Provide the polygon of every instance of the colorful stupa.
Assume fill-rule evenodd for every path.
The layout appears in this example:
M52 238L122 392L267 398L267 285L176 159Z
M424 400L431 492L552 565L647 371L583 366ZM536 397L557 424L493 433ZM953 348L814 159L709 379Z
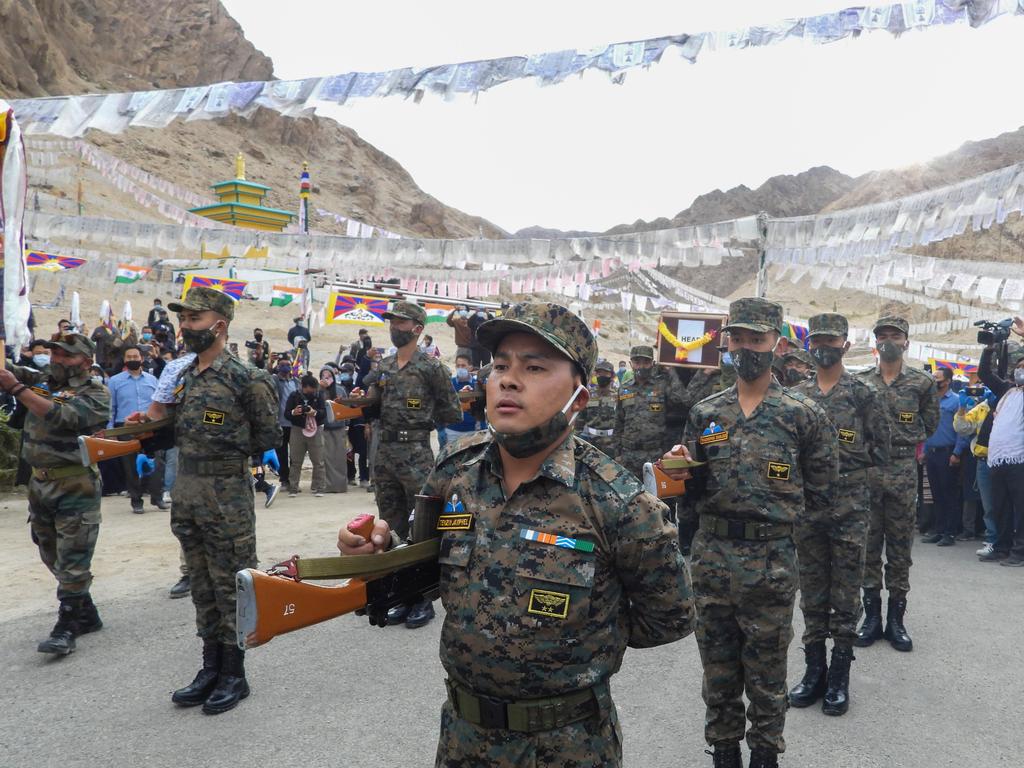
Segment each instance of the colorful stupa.
M220 201L216 204L190 209L192 213L218 221L245 228L267 231L283 231L295 215L287 211L266 207L262 202L271 188L245 180L245 162L242 154L238 153L235 160L236 170L236 178L211 185Z

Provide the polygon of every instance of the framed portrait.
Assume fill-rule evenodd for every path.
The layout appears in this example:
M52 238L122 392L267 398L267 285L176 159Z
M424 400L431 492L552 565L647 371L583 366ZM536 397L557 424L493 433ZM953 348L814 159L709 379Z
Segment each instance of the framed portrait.
M660 364L688 368L717 368L720 364L720 354L718 347L723 344L722 329L727 322L727 315L719 313L663 312L659 320L657 335L656 362Z

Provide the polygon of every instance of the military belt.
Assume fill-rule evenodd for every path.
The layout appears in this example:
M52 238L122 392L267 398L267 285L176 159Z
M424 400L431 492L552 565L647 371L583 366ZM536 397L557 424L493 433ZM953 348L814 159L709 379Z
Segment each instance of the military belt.
M916 445L896 446L894 445L890 447L890 455L895 458L903 458L917 454L916 453Z
M614 435L614 429L598 429L588 426L583 429L587 435L601 437L609 437Z
M551 730L588 719L598 714L600 709L596 687L554 697L513 701L506 701L477 694L448 678L446 685L449 700L456 714L463 719L477 726L528 733Z
M709 515L700 515L700 530L722 538L757 541L764 541L792 536L793 526L787 523L776 523L735 520Z
M52 481L72 477L85 475L91 473L91 468L80 465L69 465L65 466L52 468L32 468L32 476L36 479L42 481Z
M200 476L231 476L247 473L249 462L248 457L210 458L201 458L179 457L179 470L185 473Z
M380 439L384 442L397 442L401 443L414 442L429 442L430 434L430 430L394 430L382 429L380 432Z

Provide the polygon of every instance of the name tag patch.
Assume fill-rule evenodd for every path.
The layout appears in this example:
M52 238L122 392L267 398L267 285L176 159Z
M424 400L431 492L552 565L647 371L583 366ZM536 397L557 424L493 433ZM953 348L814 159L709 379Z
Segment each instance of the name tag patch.
M531 589L527 611L528 613L552 618L567 619L570 598L569 594L538 589Z
M412 409L417 410L421 409L422 402L420 398L407 398L406 403L407 409Z
M717 432L701 435L698 439L698 443L701 445L706 445L721 442L728 441L729 437L728 431L725 430Z
M212 410L204 410L203 423L218 426L224 426L226 414L223 412Z
M852 444L856 442L856 432L848 429L838 429L838 437L839 441Z
M787 463L775 462L768 462L767 475L768 479L786 481L790 480L791 470L791 465Z
M469 513L465 514L446 514L438 516L437 526L437 530L441 531L464 530L472 530L473 515Z
M634 394L632 393L624 393L626 394L621 394L618 399L622 401L628 400L634 398Z
M913 423L915 418L915 412L900 412L898 418L900 423L906 424Z

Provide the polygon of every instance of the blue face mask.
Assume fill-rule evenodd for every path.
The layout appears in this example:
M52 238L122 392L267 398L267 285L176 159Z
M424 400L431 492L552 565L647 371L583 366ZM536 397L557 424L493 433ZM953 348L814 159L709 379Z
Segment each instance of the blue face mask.
M37 369L41 369L49 365L50 361L50 356L43 354L35 354L32 358L34 364Z
M464 368L458 368L456 371L456 375L460 380L464 379L468 379L470 377L470 373L468 369Z
M721 363L724 365L732 365L732 356L730 352L724 352L721 357Z
M339 380L344 383L351 382L352 378L351 374L342 372L339 376Z
M142 340L145 341L150 341L153 337L151 333L143 333L142 336Z

